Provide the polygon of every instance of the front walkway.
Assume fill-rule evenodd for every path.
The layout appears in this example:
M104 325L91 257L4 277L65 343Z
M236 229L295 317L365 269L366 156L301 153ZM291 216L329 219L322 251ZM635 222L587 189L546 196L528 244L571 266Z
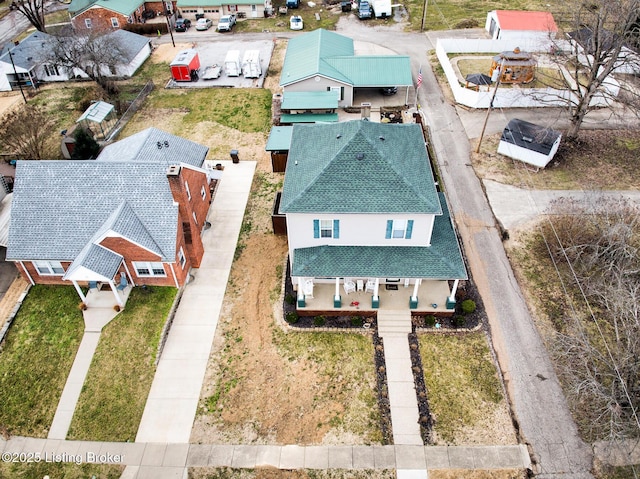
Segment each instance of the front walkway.
M202 235L205 252L199 269L191 271L195 279L186 286L167 339L151 388L136 438L136 442L170 443L182 443L186 449L189 441L221 308L256 165L255 161L245 161L235 164L229 161L223 161L224 173L207 219L213 226Z

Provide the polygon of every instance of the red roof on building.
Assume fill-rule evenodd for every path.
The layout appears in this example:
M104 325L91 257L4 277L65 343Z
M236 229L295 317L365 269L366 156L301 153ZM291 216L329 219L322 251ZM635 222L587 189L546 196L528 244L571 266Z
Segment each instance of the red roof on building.
M551 13L542 11L522 11L500 10L496 10L496 14L501 30L507 30L540 31L557 32L558 28Z

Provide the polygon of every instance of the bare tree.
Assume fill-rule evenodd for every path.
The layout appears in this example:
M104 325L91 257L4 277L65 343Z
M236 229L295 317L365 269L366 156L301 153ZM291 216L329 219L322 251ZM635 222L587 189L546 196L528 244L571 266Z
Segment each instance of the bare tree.
M15 0L14 4L19 12L26 17L31 24L39 31L46 32L44 13L44 0Z
M46 60L54 64L67 68L71 74L75 70L81 71L94 81L109 95L117 94L117 89L111 77L115 76L116 66L124 64L126 56L125 47L113 34L101 32L91 32L87 34L75 33L71 35L52 36L50 40L46 55Z
M616 102L629 108L633 114L637 114L639 107L639 93L633 86L625 81L616 81L616 73L640 72L640 56L635 52L638 38L636 25L640 16L640 0L572 0L565 4L567 9L558 16L569 41L564 38L552 39L551 60L561 73L558 77L554 77L548 84L569 93L547 97L555 102L560 98L570 111L570 126L566 135L566 139L573 140L577 138L585 117L591 111L597 108L610 107Z
M52 118L40 107L36 105L28 104L20 108L9 113L2 118L2 128L0 128L0 144L5 152L16 155L23 159L44 159L46 155L46 144L50 136L54 124Z
M565 284L579 285L576 297L583 295L589 302L588 306L575 308L582 317L568 319L556 336L554 352L561 376L567 386L567 395L578 417L584 431L588 431L591 439L621 439L638 435L640 404L640 207L622 198L612 199L597 197L593 202L584 202L565 199L558 201L551 207L552 221L543 227L546 238L557 238L550 250L555 262L566 267L560 267Z

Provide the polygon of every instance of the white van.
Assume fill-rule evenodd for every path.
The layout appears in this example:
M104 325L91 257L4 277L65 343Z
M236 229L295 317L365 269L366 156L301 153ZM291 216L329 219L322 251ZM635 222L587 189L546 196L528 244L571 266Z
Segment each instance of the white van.
M262 73L260 62L260 54L259 50L247 50L244 55L242 63L242 72L245 78L259 78Z
M224 71L226 71L226 75L230 77L239 77L242 73L242 68L240 62L240 54L239 50L229 50L226 55L224 63Z

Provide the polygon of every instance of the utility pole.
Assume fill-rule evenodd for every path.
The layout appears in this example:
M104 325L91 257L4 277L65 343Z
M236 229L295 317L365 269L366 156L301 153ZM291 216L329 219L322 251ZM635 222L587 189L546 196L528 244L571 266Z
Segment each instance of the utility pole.
M506 58L503 58L499 68L498 75L495 87L487 112L482 129L476 150L474 151L479 154L483 138L490 114L492 109L494 100L499 86L501 82L502 74Z
M14 72L14 74L16 79L25 104L27 103L27 100L24 92L22 86L20 79L19 79L15 64L13 58L12 54L11 49L8 49L8 51L11 62Z
M164 8L164 10L168 28L169 33L171 37L173 47L175 48L175 43L174 39L172 26L170 21L169 19L169 15L168 10L165 3Z
M426 25L426 20L427 10L428 0L424 0L423 9L423 14L421 24L421 32L424 31L425 23Z

